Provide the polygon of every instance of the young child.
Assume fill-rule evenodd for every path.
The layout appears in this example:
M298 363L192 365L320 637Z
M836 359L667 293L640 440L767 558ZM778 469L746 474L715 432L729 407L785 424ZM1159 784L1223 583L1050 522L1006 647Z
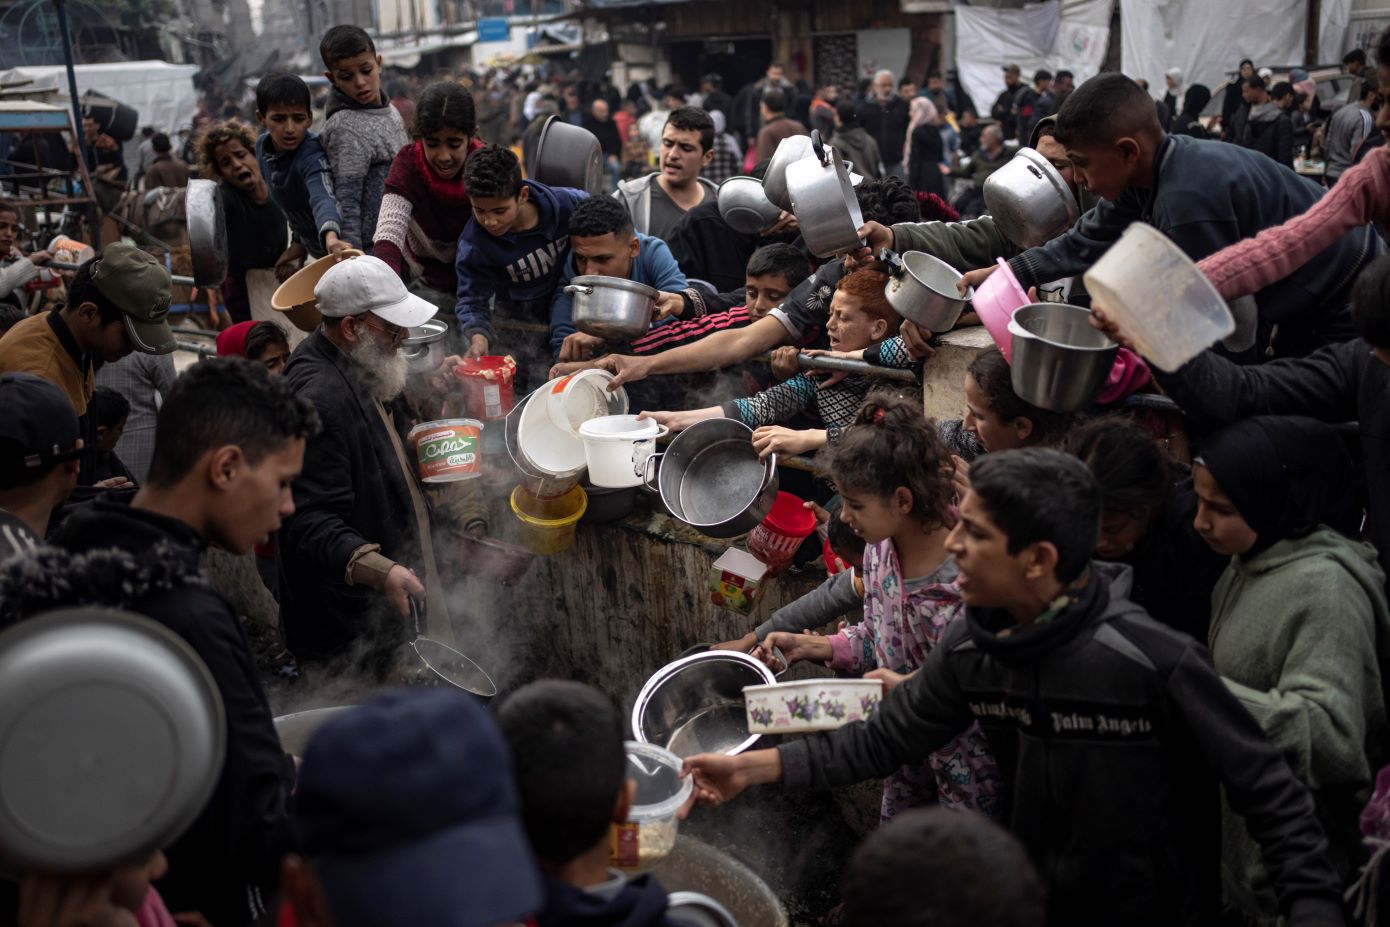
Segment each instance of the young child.
M47 251L38 251L24 257L16 246L20 231L20 216L17 206L0 200L0 305L8 305L18 309L24 309L23 285L39 275L38 267L52 258Z
M851 376L823 389L807 374L799 374L748 399L737 399L722 405L682 412L650 412L642 414L678 431L702 420L721 417L736 418L755 429L754 442L761 456L772 454L793 455L817 450L833 440L854 420L856 411L870 387L869 379ZM901 321L883 293L887 275L867 268L852 272L840 280L833 295L827 331L833 351L857 351L884 340ZM795 430L777 425L804 411L810 411L820 418L824 428Z
M304 81L293 74L277 73L263 77L256 87L256 119L265 131L256 142L256 153L261 175L269 183L270 195L284 213L299 244L314 258L351 248L355 242L341 237L342 224L327 156L317 134L311 130L310 93Z
M452 308L458 284L455 268L459 238L471 215L471 205L463 176L466 158L484 145L476 136L477 126L473 97L464 87L449 80L428 85L421 95L414 112L415 141L397 153L386 178L385 192L374 236L373 255L382 259L405 280L439 294L425 297Z
M115 478L124 478L134 485L135 478L116 453L116 447L122 436L130 413L130 403L122 393L108 387L98 386L89 405L89 410L96 428L97 444L95 480L99 482Z
M930 421L923 419L919 405L907 399L870 398L831 455L830 470L843 501L839 517L865 540L863 579L864 620L827 637L779 632L768 634L761 647L766 656L775 646L791 664L805 659L824 663L835 669L881 679L889 691L919 669L948 626L963 614L955 563L944 544L954 521L951 508L955 491L950 479L949 452ZM931 755L924 767L905 766L885 781L881 815L885 821L906 808L935 800L945 805L998 814L1000 781L995 761L977 724L959 738Z
M1380 665L1390 633L1390 615L1374 548L1354 540L1361 516L1354 464L1332 427L1303 417L1258 416L1235 423L1201 443L1193 474L1199 501L1194 526L1214 552L1230 559L1213 592L1208 642L1214 666L1236 698L1249 710L1310 791L1329 837L1331 861L1345 883L1366 859L1356 825L1357 813L1372 785L1374 772L1387 759L1387 716ZM1222 843L1224 900L1244 913L1248 923L1271 926L1278 923L1279 907L1253 841L1227 807Z
M381 60L368 33L354 25L335 25L325 33L320 43L320 54L326 68L324 74L332 84L325 111L325 120L320 137L332 171L344 238L368 251L373 240L390 167L399 150L410 141L401 114L381 90Z
M492 325L492 312L537 322L549 322L552 297L569 255L569 225L573 211L588 194L572 188L554 188L523 178L517 156L501 145L489 145L471 154L464 166L464 184L471 199L472 217L459 237L456 262L457 280L456 314L469 357L486 355L498 340Z
M212 125L197 141L200 169L205 178L220 181L227 231L228 273L221 286L222 298L235 323L248 321L252 318L246 271L287 267L303 258L304 250L297 244L291 246L285 214L271 197L269 185L262 174L255 154L256 142L249 128L234 120Z

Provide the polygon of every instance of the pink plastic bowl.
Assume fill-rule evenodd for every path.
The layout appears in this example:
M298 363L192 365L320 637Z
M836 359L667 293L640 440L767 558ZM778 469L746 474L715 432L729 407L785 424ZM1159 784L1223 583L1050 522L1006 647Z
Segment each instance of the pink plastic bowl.
M1012 337L1007 327L1015 310L1029 303L1029 299L1004 259L998 259L999 269L974 290L972 307L1007 360L1011 360L1011 349Z

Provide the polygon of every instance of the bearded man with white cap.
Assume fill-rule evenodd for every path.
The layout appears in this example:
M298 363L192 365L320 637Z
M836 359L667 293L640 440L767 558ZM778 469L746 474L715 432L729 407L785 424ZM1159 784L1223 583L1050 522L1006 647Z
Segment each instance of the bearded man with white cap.
M417 483L403 437L410 424L401 401L408 365L399 348L411 329L434 317L435 305L409 292L390 266L373 256L344 259L325 273L314 290L323 322L294 352L283 373L297 391L314 405L324 425L319 435L308 442L303 470L292 486L296 512L284 522L279 538L280 617L287 647L303 665L330 665L344 671L384 672L400 643L413 637L412 603L439 621L447 621L445 601L432 553L427 502Z

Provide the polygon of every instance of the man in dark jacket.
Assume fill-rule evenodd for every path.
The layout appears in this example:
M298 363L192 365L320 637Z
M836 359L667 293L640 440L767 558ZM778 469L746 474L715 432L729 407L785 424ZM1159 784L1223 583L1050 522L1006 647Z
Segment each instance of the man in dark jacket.
M302 663L348 662L352 668L380 673L408 633L413 601L424 602L431 623L447 621L447 612L429 544L427 509L402 441L408 423L398 401L406 379L406 361L398 349L408 330L434 316L434 305L408 292L398 276L379 258L361 257L339 263L325 274L315 289L324 323L293 352L284 377L317 410L325 429L307 447L304 471L293 484L297 512L287 520L279 539L280 614L288 648Z
M859 111L860 123L877 144L880 156L884 166L884 176L903 176L903 152L910 116L908 103L896 92L893 74L886 70L880 70L874 77L871 97L864 102Z
M72 513L53 539L63 550L43 546L12 560L0 576L0 621L9 622L61 605L104 605L128 609L162 623L188 643L206 665L220 694L226 721L226 754L215 791L195 822L166 849L170 871L157 886L172 912L199 911L211 924L245 926L264 914L277 888L280 857L289 847L288 819L295 774L292 760L281 749L245 634L233 609L212 587L200 563L208 544L241 555L273 533L294 507L289 488L303 461L305 443L319 428L313 409L285 382L254 362L234 358L204 361L181 376L161 408L157 443L147 481L129 504L101 500Z
M1023 88L1020 78L1020 67L1014 63L1003 67L1005 86L991 107L990 116L999 124L1005 140L1013 138L1017 135L1017 119L1015 109L1016 98Z
M884 775L905 763L920 761L977 721L986 734L1006 787L1003 821L1025 844L1049 885L1049 923L1068 927L1209 925L1220 921L1220 791L1259 844L1283 913L1291 925L1341 924L1339 882L1326 857L1327 844L1308 793L1255 721L1227 689L1202 645L1158 623L1125 597L1129 569L1088 562L1098 536L1101 492L1083 463L1056 450L1027 449L986 454L971 466L970 486L946 549L955 556L967 615L948 628L919 671L890 691L868 721L738 757L704 754L686 759L699 799L718 804L752 784L785 781L788 789L826 788Z
M1284 166L1291 167L1293 162L1293 129L1290 113L1273 102L1263 79L1257 75L1248 79L1243 89L1244 99L1249 106L1249 112L1244 122L1239 142L1243 147L1262 152Z
M1035 74L1032 86L1021 90L1015 98L1014 111L1016 119L1016 130L1019 138L1029 138L1034 128L1040 120L1050 113L1053 99L1051 89L1053 77L1052 73L1045 69L1039 69Z

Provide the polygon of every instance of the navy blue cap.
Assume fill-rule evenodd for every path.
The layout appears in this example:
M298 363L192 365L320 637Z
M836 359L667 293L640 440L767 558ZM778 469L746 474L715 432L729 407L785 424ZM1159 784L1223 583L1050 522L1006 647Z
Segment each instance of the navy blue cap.
M435 927L483 927L522 920L543 908L543 889L521 821L509 752L495 722L470 696L452 691L409 689L390 692L333 718L315 733L304 753L295 799L295 818L303 852L309 857L322 884L337 927L396 927L407 924Z
M0 475L13 479L27 472L50 468L57 463L78 458L82 454L76 447L80 432L78 415L65 392L52 382L32 374L15 372L0 375Z

